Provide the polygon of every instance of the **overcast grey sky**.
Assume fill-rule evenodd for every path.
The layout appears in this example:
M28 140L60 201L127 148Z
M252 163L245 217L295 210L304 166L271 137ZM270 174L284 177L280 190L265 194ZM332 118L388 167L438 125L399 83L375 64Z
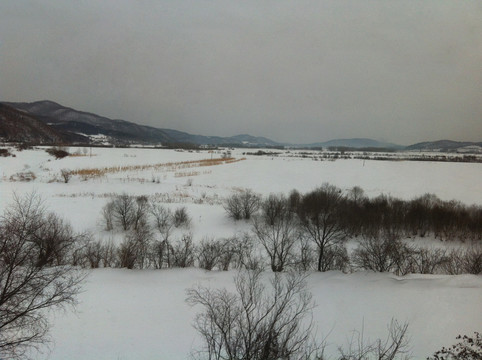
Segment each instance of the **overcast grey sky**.
M43 1L1 0L0 5L0 101L31 101L49 99L77 109L154 126L176 129L196 134L229 136L244 133L269 137L274 140L307 143L337 138L368 137L403 144L448 138L456 140L482 141L482 1L434 1L284 0L230 1L226 0L143 0L110 0Z

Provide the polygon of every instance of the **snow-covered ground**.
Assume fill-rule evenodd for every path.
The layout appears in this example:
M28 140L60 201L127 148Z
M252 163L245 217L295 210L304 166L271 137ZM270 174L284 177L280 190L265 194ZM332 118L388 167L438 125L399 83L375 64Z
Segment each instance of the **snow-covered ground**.
M221 201L234 191L247 188L264 195L274 192L288 193L292 188L304 193L326 182L346 190L354 186L361 186L369 197L384 193L408 200L425 193L433 193L444 200L454 199L467 204L482 204L482 163L347 160L315 161L310 158L287 156L262 156L242 155L246 150L232 150L232 156L241 161L211 166L180 163L222 157L222 152L183 152L171 150L92 148L92 156L77 156L56 160L41 149L18 152L12 149L16 157L0 158L0 214L16 192L20 195L34 191L41 194L48 208L70 221L76 231L90 231L100 238L117 236L103 230L100 211L113 194L146 195L171 207L186 206L192 218L191 231L196 242L205 236L218 237L230 236L249 228L248 224L227 219ZM201 309L191 308L185 303L186 289L197 283L232 289L234 272L206 272L198 269L142 270L101 269L90 272L76 312L55 314L52 335L55 345L48 357L52 359L185 359L199 340L192 325L195 314ZM482 277L470 275L454 276L427 276L413 275L399 278L389 274L328 272L309 274L308 283L317 304L314 315L320 336L328 335L328 344L344 344L353 329L364 330L365 338L383 337L391 318L408 322L415 359L425 358L439 348L455 343L455 336L482 330ZM61 169L107 168L111 168L104 176L92 178L75 175L67 184L61 181ZM31 182L12 181L28 171L36 176ZM121 171L111 169L119 166L130 167Z

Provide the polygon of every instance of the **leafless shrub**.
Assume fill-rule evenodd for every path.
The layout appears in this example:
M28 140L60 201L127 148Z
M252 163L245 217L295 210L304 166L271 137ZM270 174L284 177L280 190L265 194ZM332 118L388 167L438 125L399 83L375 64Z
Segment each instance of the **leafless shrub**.
M236 267L239 260L242 256L243 249L243 245L240 240L237 236L232 236L232 237L220 239L218 240L223 250L219 260L218 265L221 270L226 271L232 266Z
M64 182L64 183L68 183L70 180L72 175L70 170L68 169L61 169L61 176Z
M259 209L260 205L260 196L256 194L251 190L248 189L238 194L234 194L227 198L224 204L224 208L230 217L231 217L235 220L247 219L246 220L250 219L253 214Z
M326 261L325 253L328 248L340 242L345 238L346 232L340 211L343 200L343 196L340 189L334 186L325 183L320 187L313 191L303 196L299 205L298 212L302 227L307 237L312 240L316 246L318 251L317 270L322 271L327 266L323 263Z
M159 204L153 204L150 209L150 213L154 218L155 223L155 227L159 232L159 233L163 234L170 231L173 225L173 216L171 211L167 208Z
M45 150L47 153L55 157L55 159L61 159L67 156L69 156L69 152L64 149L57 147L55 148L50 148Z
M305 277L299 273L275 274L268 288L261 282L261 271L251 271L238 274L235 279L236 293L231 293L224 289L217 290L201 287L193 288L188 290L187 302L191 305L201 305L203 310L196 318L194 326L203 340L203 347L194 352L195 358L215 360L226 359L249 359L253 360L270 359L321 359L322 351L322 346L313 340L313 324L304 320L310 316L313 308L312 295L306 290Z
M10 156L15 157L15 155L10 152L9 149L0 148L0 157L6 157Z
M135 213L135 206L133 197L130 196L124 193L124 194L116 196L116 197L113 201L112 209L112 213L113 217L117 223L121 226L124 231L128 230L132 225L134 221Z
M189 227L191 220L189 216L185 207L181 207L176 209L173 215L173 218L174 226L178 228L179 227Z
M127 235L119 250L119 259L122 267L126 267L129 269L135 268L142 269L149 266L149 253L152 241L152 235L149 227L147 223L142 223L137 228L130 231Z
M111 239L110 241L103 243L101 247L102 261L104 267L110 267L112 268L116 266L117 257L116 255L117 249L112 240Z
M434 274L442 272L446 262L448 261L447 255L447 251L444 249L438 249L420 248L414 250L411 259L411 267L412 267L410 272L414 273L427 274Z
M198 261L198 266L203 269L208 270L212 270L214 267L219 266L222 257L225 250L222 242L213 238L205 238L201 240L196 253Z
M299 244L299 256L296 263L297 267L300 271L308 271L316 269L316 249L313 248L313 244L311 240L306 237L301 236Z
M113 230L114 226L114 202L110 200L102 209L102 215L105 225L105 230L109 231Z
M327 248L324 255L325 259L323 262L322 271L339 270L339 271L348 272L350 268L350 259L346 247L342 244L337 244Z
M30 171L25 171L23 172L19 172L10 176L10 181L16 181L27 182L34 181L36 178L36 176L34 172Z
M144 226L144 224L148 222L148 215L150 210L150 206L147 196L142 196L134 197L124 193L125 194L118 195L111 201L105 205L102 211L102 215L106 226L105 225L106 230L112 230L115 224L119 225L124 231L126 231L132 228L135 230L140 226Z
M253 232L268 255L272 271L277 272L283 271L286 267L295 264L295 253L296 245L300 237L300 234L296 217L289 211L286 202L277 202L276 204L268 201L262 215L253 219Z
M91 268L99 268L101 264L102 260L102 255L103 251L101 243L97 241L91 241L93 242L89 242L86 249L85 256L87 260L90 267Z
M149 212L150 205L147 196L139 196L135 198L135 207L133 217L133 228L136 230L140 227L144 226L145 228L147 221L147 219Z
M339 348L340 356L339 360L370 360L374 359L383 360L407 360L411 358L409 344L409 340L407 336L408 323L400 324L395 320L392 320L388 328L388 334L386 340L378 339L372 343L365 340L363 332L354 331L348 346Z
M118 266L122 268L133 269L135 266L137 259L137 253L135 240L130 237L126 237L117 250Z
M195 253L195 249L192 240L192 234L184 234L181 239L174 243L172 250L172 267L180 267L182 268L194 266Z
M450 346L447 348L444 347L440 350L434 353L433 357L426 358L429 360L478 360L482 359L482 338L479 332L474 332L474 336L472 337L465 335L463 336L459 335L456 339L460 340L457 344Z
M464 273L477 274L475 275L482 273L482 246L478 245L474 245L467 248L462 248L454 249L448 252L446 260L444 263L444 269L447 274L453 275L464 274Z
M406 248L400 240L385 234L380 234L373 237L365 237L360 240L357 248L353 251L352 258L352 262L356 268L381 272L396 272L399 270L399 266L402 262Z
M229 242L233 256L232 260L232 264L233 268L240 270L240 269L255 270L264 268L264 262L261 256L257 254L254 240L252 236L247 233L242 234L244 235L232 237Z
M156 269L161 269L165 267L172 267L172 262L173 254L174 250L170 244L169 238L162 240L154 240L151 245L149 252L149 257L151 265Z
M174 220L172 212L167 208L159 204L153 204L150 208L150 213L154 219L155 229L159 232L161 239L153 241L150 253L152 265L156 268L171 267L173 249L170 240L171 233L174 226Z

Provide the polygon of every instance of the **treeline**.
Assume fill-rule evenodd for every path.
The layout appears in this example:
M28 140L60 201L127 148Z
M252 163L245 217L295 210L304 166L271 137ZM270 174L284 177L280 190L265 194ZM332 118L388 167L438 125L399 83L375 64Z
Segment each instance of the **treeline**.
M457 202L443 201L431 194L407 201L383 195L373 198L367 198L358 186L345 193L333 185L325 184L315 190L302 194L295 190L288 194L271 194L264 198L249 190L237 192L225 200L224 207L231 219L247 221L250 229L244 233L225 238L206 237L195 241L191 230L191 220L186 207L170 208L145 196L118 195L110 200L101 211L102 222L106 231L115 231L121 237L120 241L99 241L91 234L75 234L69 224L53 213L37 219L30 242L36 249L38 266L72 265L87 268L111 267L134 269L156 269L196 266L207 270L256 269L270 268L275 273L294 269L304 271L319 271L338 270L346 272L368 270L398 274L419 273L459 274L466 273L478 274L482 272L482 210L480 206L466 206ZM442 240L455 240L463 242L457 247L428 247L424 241L408 242L403 238L412 237L423 238L430 236ZM346 247L348 239L356 243L350 252ZM26 201L17 201L18 213ZM20 227L31 226L28 218Z
M384 195L369 199L360 187L355 187L345 193L333 185L325 184L313 191L303 194L295 190L288 194L271 194L265 198L249 190L238 192L227 198L223 204L227 214L236 221L244 219L250 223L250 231L227 238L204 238L194 242L190 227L190 217L185 206L172 210L159 203L153 203L145 196L136 197L125 194L117 196L104 206L102 216L106 231L115 229L125 232L124 239L119 245L89 241L83 250L83 266L94 268L104 266L134 268L164 268L197 266L206 270L257 269L269 266L274 273L290 269L326 271L330 270L355 271L360 269L401 274L413 273L478 274L482 272L482 208L478 206L466 206L458 202L441 200L433 195L426 195L407 201ZM433 248L420 241L417 246L408 244L404 239L411 237L421 238L430 236L444 241L455 240L466 243L450 250L442 246ZM350 239L356 241L357 247L349 254L345 243Z

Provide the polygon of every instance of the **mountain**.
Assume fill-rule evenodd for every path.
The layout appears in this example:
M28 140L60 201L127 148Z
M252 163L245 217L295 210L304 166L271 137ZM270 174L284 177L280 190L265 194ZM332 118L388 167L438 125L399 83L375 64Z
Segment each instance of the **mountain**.
M114 120L98 115L69 108L51 101L38 101L31 103L6 103L9 105L33 115L56 130L80 134L93 139L100 136L103 136L109 139L114 143L128 143L132 142L149 143L161 143L174 141L164 131L151 127L139 125L134 123L122 120Z
M402 146L390 143L385 142L381 142L376 140L365 138L352 138L348 139L336 139L324 142L315 143L304 146L315 147L321 147L326 148L331 147L335 147L358 148L356 149L365 148L384 148L399 149L403 148Z
M169 129L162 129L149 126L139 125L135 123L123 120L115 120L94 114L73 109L54 102L45 100L30 103L22 102L4 104L17 109L51 127L54 131L79 135L90 138L93 142L98 140L117 144L138 143L152 144L187 143L202 145L206 145L265 146L280 146L281 144L266 138L247 135L240 135L228 137L193 135L188 133Z
M452 152L478 152L482 153L482 142L464 142L448 140L437 140L439 141L426 142L422 142L411 145L404 148L407 150L431 151Z
M56 129L41 121L37 117L8 105L0 103L0 137L9 142L33 143L40 144L52 144L78 142L79 143L88 142L88 138L75 134Z
M395 144L364 138L339 139L309 144L294 145L276 142L264 137L257 137L245 134L229 137L194 135L180 131L141 125L128 121L116 119L111 119L91 113L77 110L67 107L52 101L45 100L30 103L24 102L0 102L0 138L13 142L22 142L42 144L63 144L86 143L93 144L97 143L118 145L137 144L163 145L186 143L198 145L211 145L257 147L277 147L284 146L326 148L333 147L358 148L387 148L396 150L443 151L476 152L482 153L482 142L461 142L445 140L418 143L405 148Z

